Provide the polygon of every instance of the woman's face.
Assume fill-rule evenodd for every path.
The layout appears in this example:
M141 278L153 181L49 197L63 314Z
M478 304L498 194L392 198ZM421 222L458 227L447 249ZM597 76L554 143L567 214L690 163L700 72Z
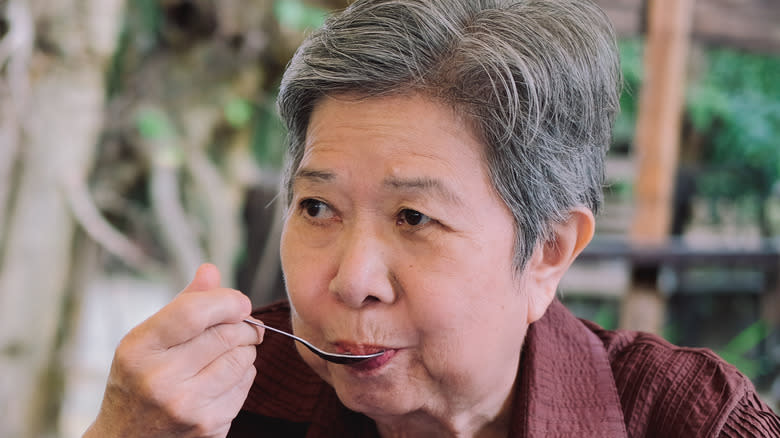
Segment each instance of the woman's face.
M503 410L517 372L521 347L528 324L528 299L523 277L516 275L512 265L514 233L512 216L491 185L483 157L483 147L465 122L445 106L417 95L358 100L326 98L317 105L310 120L303 159L293 178L292 201L282 236L281 257L292 307L294 332L329 351L364 353L386 350L387 354L357 366L329 364L300 348L304 360L335 389L344 404L379 421L420 414L445 415L464 410Z

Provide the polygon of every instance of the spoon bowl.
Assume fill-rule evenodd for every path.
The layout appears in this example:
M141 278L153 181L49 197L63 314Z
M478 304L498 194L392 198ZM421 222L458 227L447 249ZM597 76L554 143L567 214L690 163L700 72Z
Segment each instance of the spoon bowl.
M326 352L321 350L302 338L281 330L245 318L243 321L252 325L258 326L272 331L289 337L302 344L319 357L327 361L338 364L355 364L373 358L378 357L385 353L385 350L378 352L365 355L358 355L334 353Z

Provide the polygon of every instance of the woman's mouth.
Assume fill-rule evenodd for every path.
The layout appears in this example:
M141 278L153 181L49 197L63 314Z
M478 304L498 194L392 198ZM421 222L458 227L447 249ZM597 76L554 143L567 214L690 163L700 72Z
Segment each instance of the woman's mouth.
M336 350L340 353L358 355L372 354L380 352L384 352L382 355L352 364L346 365L354 370L361 372L366 372L373 371L378 369L391 360L398 350L390 348L379 346L359 344L352 344L341 342L335 344Z

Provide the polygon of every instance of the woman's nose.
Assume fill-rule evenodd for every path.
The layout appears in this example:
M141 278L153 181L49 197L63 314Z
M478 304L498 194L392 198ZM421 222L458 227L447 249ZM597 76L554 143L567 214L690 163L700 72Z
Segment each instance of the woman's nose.
M388 303L394 302L396 298L396 292L391 271L389 267L390 248L377 232L354 229L343 235L338 262L338 268L329 285L329 290L342 302L351 307L357 308L373 302Z

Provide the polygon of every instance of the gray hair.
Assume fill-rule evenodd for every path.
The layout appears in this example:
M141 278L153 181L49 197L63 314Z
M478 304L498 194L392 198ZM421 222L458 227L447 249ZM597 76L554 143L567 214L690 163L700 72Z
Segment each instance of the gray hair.
M486 146L484 154L494 188L512 212L516 226L515 267L522 269L538 243L548 240L553 223L566 220L572 208L584 205L596 214L601 206L605 155L610 142L613 122L619 107L620 71L614 32L605 14L589 0L357 0L342 12L329 18L322 28L312 33L295 53L282 80L277 106L288 129L288 154L285 175L286 201L291 202L293 177L303 157L306 132L312 110L324 95L348 94L367 98L405 93L421 93L445 103L465 116Z

